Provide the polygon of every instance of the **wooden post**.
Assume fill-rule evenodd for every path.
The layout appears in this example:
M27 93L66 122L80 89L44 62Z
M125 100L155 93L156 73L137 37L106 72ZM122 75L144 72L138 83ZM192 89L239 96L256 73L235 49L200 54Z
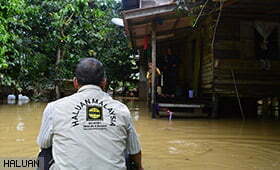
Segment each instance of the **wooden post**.
M155 82L156 78L156 28L154 22L152 25L152 82L151 97L152 113L152 118L155 118L156 114L156 103L155 99L156 95L155 91L156 81Z
M280 55L280 35L279 37L280 33L280 26L278 24L278 48L279 54L277 55Z
M201 30L199 30L198 37L197 41L196 39L195 49L192 50L195 50L195 55L193 56L194 58L194 65L193 80L193 84L194 96L198 96L199 83L200 73L200 69L202 54L203 50L202 41Z
M212 102L213 104L212 109L212 113L211 117L213 118L217 118L218 116L219 103L219 99L218 94L214 94L216 93L212 94Z
M145 68L147 65L146 58L145 60L144 53L142 52L140 52L139 63L139 74L140 72L138 87L139 85L139 99L143 101L147 101L148 92L147 85L146 76L146 72Z

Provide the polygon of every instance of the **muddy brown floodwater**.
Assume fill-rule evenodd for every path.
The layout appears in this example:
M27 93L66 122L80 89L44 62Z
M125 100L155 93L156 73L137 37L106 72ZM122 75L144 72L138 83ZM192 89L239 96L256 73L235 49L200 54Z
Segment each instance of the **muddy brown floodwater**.
M169 122L167 118L161 118L156 120L152 120L144 103L131 101L127 103L131 111L142 144L143 162L145 170L240 170L280 170L280 121L264 121L252 120L244 122L240 120L220 120L198 119L175 119ZM35 141L37 136L41 120L41 116L46 103L30 103L23 105L0 105L0 157L35 157L38 151L38 148Z

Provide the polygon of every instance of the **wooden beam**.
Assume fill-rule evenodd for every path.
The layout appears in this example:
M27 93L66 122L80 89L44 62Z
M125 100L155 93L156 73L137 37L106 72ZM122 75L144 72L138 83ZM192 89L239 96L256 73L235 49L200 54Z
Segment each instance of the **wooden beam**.
M227 7L235 4L241 1L239 0L229 0L225 2L224 1L223 8L223 9ZM215 11L219 11L220 9L220 7L217 7Z
M229 0L225 2L224 3L223 8L225 8L229 6L233 5L241 1L239 0Z
M129 19L133 19L143 17L151 16L165 13L174 11L177 7L176 3L171 3L171 4L159 6L148 8L140 8L140 9L124 11L123 13L124 17L125 20Z
M156 81L155 82L156 76L155 78L156 74L156 47L157 49L156 44L156 25L154 24L152 24L152 83L151 96L152 112L152 117L155 118L155 95L156 95L155 91Z
M274 11L276 13L271 12L274 10L272 10L268 8L228 8L223 11L225 12L239 14L250 14L263 15L276 14L278 13ZM280 12L280 10L277 11Z
M205 104L184 104L170 103L159 103L159 107L163 107L176 108L204 108L205 106Z
M278 26L278 55L280 55L280 26Z
M230 0L211 0L214 2L221 2L219 1L225 2Z
M170 31L170 30L165 31L157 32L157 36L168 35L166 34L174 33L182 31L184 31L192 29L192 27L188 26L190 27L186 27L175 29ZM145 35L146 36L149 36L149 34L147 34L143 35L145 34L141 35L135 36L132 38L137 39L143 39Z
M154 100L155 98L154 93L155 95L155 88L154 90L155 84L155 80L156 72L155 74L156 66L156 27L154 23L152 26L152 31L151 29L152 33L151 41L152 43L152 104L154 104Z
M239 19L250 20L248 21L259 19L257 20L262 20L271 21L280 22L280 17L277 15L272 15L258 14L242 13L234 13L224 12L222 15L222 17L239 18Z
M280 9L274 9L276 10L272 10L268 12L266 13L268 14L280 14Z
M163 22L167 22L165 21L170 20L180 18L188 17L188 14L186 13L178 16L177 14L172 12L173 13L169 13L168 15L161 16L157 16L157 18L159 18L163 20ZM131 24L134 26L146 24L153 21L155 19L153 18L149 18L145 19L141 21L135 21L133 22L132 20Z

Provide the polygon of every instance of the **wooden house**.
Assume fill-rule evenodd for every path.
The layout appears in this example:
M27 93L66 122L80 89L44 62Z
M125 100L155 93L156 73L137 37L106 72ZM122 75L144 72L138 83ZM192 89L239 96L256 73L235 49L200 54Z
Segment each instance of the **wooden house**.
M254 98L271 97L280 97L280 23L280 1L276 0L203 0L182 1L152 0L153 2L146 3L149 0L137 1L139 8L127 9L123 11L123 15L126 33L129 37L134 48L140 49L142 56L142 77L144 76L146 63L150 59L145 58L145 51L143 48L147 42L151 47L151 55L154 71L156 66L160 67L160 62L163 58L167 48L172 48L174 55L178 56L179 63L176 81L176 91L181 92L186 95L189 88L194 91L195 99L205 99L213 102L213 117L217 117L218 98L223 97ZM156 86L155 78L156 76L153 70L153 86ZM152 98L152 103L159 104L156 98ZM186 103L195 101L193 98ZM152 93L155 94L154 87ZM182 104L179 99L178 103Z
M199 82L196 87L203 96L210 95L215 97L232 96L236 97L237 95L243 98L250 98L259 99L263 97L280 97L280 18L280 1L274 0L241 0L239 1L228 1L221 4L222 8L218 7L219 12L204 18L196 32L195 40L200 41L201 51L199 62L200 67L197 75L200 75Z

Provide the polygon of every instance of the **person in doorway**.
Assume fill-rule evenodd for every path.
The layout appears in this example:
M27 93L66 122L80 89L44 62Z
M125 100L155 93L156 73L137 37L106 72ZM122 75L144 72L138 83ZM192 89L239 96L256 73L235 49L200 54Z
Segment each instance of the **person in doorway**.
M165 57L165 65L164 76L165 96L168 97L174 98L175 97L176 85L177 73L178 57L177 57L174 55L173 54L171 48L168 48L167 50L167 54Z
M148 64L148 70L146 76L147 79L149 84L153 83L152 82L152 64L150 61ZM159 69L159 68L156 67L155 71L156 73L156 80L157 78L157 77L161 75L161 73Z
M148 94L150 98L152 86L152 64L150 61L148 64L148 70L146 76L148 84L148 90L149 88ZM156 67L155 70L155 74L156 72L155 77L155 88L156 91L157 92L160 90L156 90L157 89L159 89L160 87L160 86L158 87L156 88L156 86L158 86L159 82L158 84L159 77L161 74L160 70L158 70L160 69Z
M106 93L103 90L106 84L105 71L102 63L96 59L92 58L85 58L80 60L75 70L74 87L79 90L77 93L50 103L46 107L43 114L42 123L37 140L38 145L43 149L51 148L51 150L54 162L50 167L51 170L115 170L126 170L125 154L128 153L131 159L136 165L135 169L142 170L141 155L141 150L138 138L131 117L130 112L126 106L120 102L113 99Z

